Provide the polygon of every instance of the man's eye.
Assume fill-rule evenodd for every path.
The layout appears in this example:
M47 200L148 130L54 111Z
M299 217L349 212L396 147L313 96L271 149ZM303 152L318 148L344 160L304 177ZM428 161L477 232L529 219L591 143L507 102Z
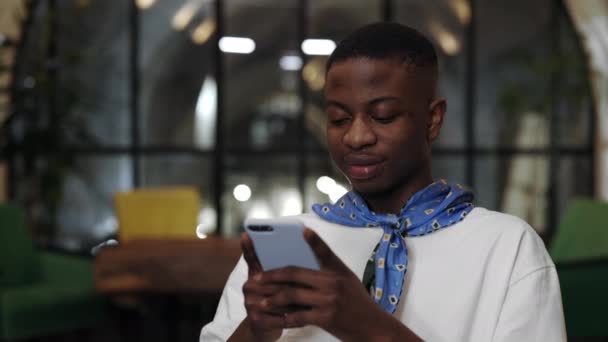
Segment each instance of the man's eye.
M396 116L389 116L387 117L374 117L373 119L377 122L381 123L386 124L390 123L394 121Z
M348 118L340 118L338 119L332 119L331 118L330 123L335 126L340 126L345 124L348 120Z

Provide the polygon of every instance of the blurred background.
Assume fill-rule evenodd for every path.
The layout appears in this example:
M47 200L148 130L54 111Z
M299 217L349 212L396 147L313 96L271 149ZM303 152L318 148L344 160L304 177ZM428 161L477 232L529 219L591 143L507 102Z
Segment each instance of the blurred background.
M448 111L442 133L433 150L433 176L469 185L476 192L476 205L521 216L538 231L556 261L564 260L564 279L571 277L577 286L606 286L608 275L601 261L608 255L608 154L608 5L605 1L505 0L256 0L0 0L0 198L7 208L1 225L7 269L22 269L23 255L35 255L27 260L43 260L42 252L78 260L88 293L99 308L98 314L80 327L51 323L46 331L34 332L14 322L37 314L19 309L13 324L0 316L0 338L75 338L71 331L84 331L88 339L116 338L160 340L191 340L212 316L219 291L238 255L238 243L234 244L244 218L281 216L309 212L313 203L337 200L349 186L328 158L324 134L323 90L325 61L341 38L363 24L385 20L400 22L420 30L435 43L440 62L439 94L447 99ZM568 297L582 307L567 305L567 318L578 316L581 322L568 323L571 336L608 336L599 324L607 319L597 296L585 304L580 298ZM200 279L203 294L193 285L176 286L193 274L190 268L172 269L181 264L213 270ZM28 284L45 278L40 275L5 284ZM22 229L21 245L9 242ZM46 303L49 313L62 304ZM95 322L109 322L89 333ZM167 311L174 322L165 329ZM174 278L153 273L176 272ZM588 320L579 312L596 313ZM152 287L145 277L156 277ZM8 291L0 297L17 298ZM149 261L162 253L164 260Z

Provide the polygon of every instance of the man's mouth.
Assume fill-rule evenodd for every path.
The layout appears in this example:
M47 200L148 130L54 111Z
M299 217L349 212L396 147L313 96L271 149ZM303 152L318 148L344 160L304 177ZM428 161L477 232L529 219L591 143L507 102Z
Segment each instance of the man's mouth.
M382 158L377 156L371 155L347 155L344 159L346 166L346 170L348 175L351 180L365 180L370 179L374 177L379 173L380 169L380 164L385 160Z
M379 168L379 164L369 165L364 166L350 165L348 166L347 171L348 175L351 180L364 180L369 179L374 177L378 174Z

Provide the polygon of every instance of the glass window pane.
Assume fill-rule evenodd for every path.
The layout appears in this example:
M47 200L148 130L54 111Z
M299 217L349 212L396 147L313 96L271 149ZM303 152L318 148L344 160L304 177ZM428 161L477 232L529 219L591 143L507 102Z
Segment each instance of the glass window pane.
M235 236L241 231L243 220L248 217L260 217L258 218L292 215L303 213L303 204L297 181L297 161L296 157L258 156L242 156L230 155L225 159L225 181L222 199L224 215L223 220L223 235L228 236Z
M556 222L558 223L570 203L574 198L581 197L593 197L593 184L592 155L569 156L560 158L560 164L558 169L557 190L557 205Z
M213 35L216 29L216 23L214 13L214 3L210 1L155 1L152 6L141 11L141 34L140 49L141 90L140 94L141 112L140 130L144 144L157 145L177 145L210 149L214 148L217 104L217 89L214 68L215 47L213 45Z
M213 162L211 157L174 154L169 155L151 156L143 156L140 163L141 181L141 187L162 187L186 185L198 187L201 191L202 198L207 200L204 202L212 202L213 186Z
M131 158L122 155L108 156L70 157L66 158L35 157L19 154L13 159L15 202L20 204L26 212L27 224L31 231L36 244L44 246L51 245L60 248L77 252L88 253L91 247L99 243L116 232L117 224L114 213L113 198L115 192L128 190L132 187Z
M501 177L498 173L499 167L498 158L494 157L477 157L475 160L475 184L474 188L475 198L475 204L478 206L484 207L491 210L499 210L499 201L500 195L499 191L500 184L498 184L499 178Z
M225 39L220 43L225 65L225 92L223 128L227 148L240 148L267 149L275 147L280 143L280 147L287 148L299 145L299 119L301 111L301 103L297 94L298 72L292 64L297 62L298 43L296 33L297 1L293 0L265 3L227 0L226 7ZM252 25L252 18L265 25ZM285 58L289 59L289 63L285 62Z
M590 82L588 78L589 74L585 52L579 37L568 14L560 10L560 54L556 61L554 66L559 73L560 82L557 86L557 115L559 132L557 138L560 145L571 147L591 146L593 142L590 125L593 114L591 92L589 88Z
M62 248L74 250L87 251L93 246L112 235L116 232L117 226L113 203L114 194L118 191L126 191L132 187L132 167L131 158L124 156L92 156L88 157L75 157L72 163L67 164L67 170L63 173L59 173L56 179L51 172L49 178L40 177L39 179L47 190L52 191L57 182L61 183L61 192L57 206L57 230L55 234L55 244Z
M478 145L483 147L512 146L535 148L547 146L549 141L548 121L551 99L550 93L551 79L551 13L554 3L549 0L515 0L511 1L477 1L477 35L476 94L476 109L475 138Z
M71 143L97 145L126 145L130 143L129 89L128 2L96 1L82 1L60 0L59 4L57 42L60 54L59 85L56 91L58 97L57 124L62 130L61 134Z
M441 179L445 179L450 182L459 183L464 185L465 179L465 161L463 157L457 156L447 156L441 155L439 156L434 156L432 162L432 174L434 180Z
M28 33L23 42L24 46L18 57L19 61L14 78L18 92L12 101L16 121L12 126L17 145L41 146L72 145L127 145L130 140L130 130L128 110L127 35L127 1L118 4L102 1L75 1L61 0L57 2L55 17L57 26L55 34L51 36L51 15L46 1L33 6ZM50 56L50 49L54 46L57 56Z
M141 187L160 187L183 186L193 186L197 188L200 194L201 202L201 209L198 220L203 233L211 233L216 231L217 227L217 213L214 200L213 161L212 157L173 154L171 155L147 156L141 157L140 164Z
M434 43L439 58L439 69L438 96L447 99L447 111L440 137L435 146L444 146L457 147L464 146L464 118L465 110L464 106L465 88L465 30L470 21L471 12L468 1L464 0L418 1L414 0L394 1L396 21L414 28L422 33Z
M379 0L360 1L340 0L329 1L321 0L308 0L309 8L309 26L308 38L314 38L331 39L337 42L356 29L363 25L381 20L381 13L383 1Z
M514 156L509 158L481 157L476 160L475 166L476 182L475 186L476 204L491 210L496 210L517 216L526 221L541 234L547 230L547 219L549 176L549 159L545 156Z

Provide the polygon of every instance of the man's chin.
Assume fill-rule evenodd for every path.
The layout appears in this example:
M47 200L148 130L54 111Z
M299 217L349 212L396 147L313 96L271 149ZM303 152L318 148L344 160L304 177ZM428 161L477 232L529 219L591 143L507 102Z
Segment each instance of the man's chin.
M379 196L390 192L390 187L383 184L379 184L378 182L368 181L364 182L358 181L351 181L351 185L353 190L364 197L368 196L373 197Z

